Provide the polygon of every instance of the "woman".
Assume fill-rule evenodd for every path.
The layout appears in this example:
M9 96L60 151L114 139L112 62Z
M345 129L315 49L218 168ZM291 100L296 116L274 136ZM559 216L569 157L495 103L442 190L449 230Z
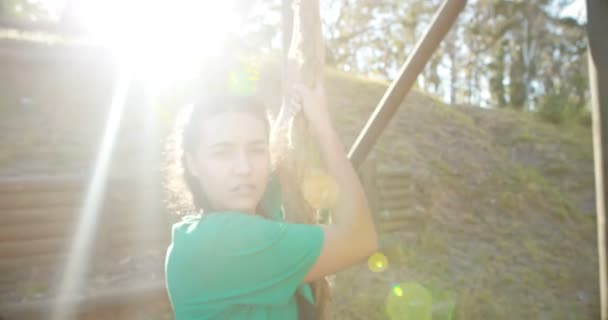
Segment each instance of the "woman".
M323 160L329 173L336 182L339 192L333 211L333 224L325 226L289 223L281 221L280 190L271 168L271 156L269 144L270 128L264 107L251 97L230 94L208 97L196 104L184 129L182 138L184 175L196 206L201 210L200 214L187 216L172 227L172 242L167 251L165 270L167 288L176 319L300 319L305 316L298 309L298 302L303 296L310 302L314 301L308 284L359 262L377 249L377 236L363 188L331 123L328 110L320 93L299 86L293 89L308 123L318 143Z

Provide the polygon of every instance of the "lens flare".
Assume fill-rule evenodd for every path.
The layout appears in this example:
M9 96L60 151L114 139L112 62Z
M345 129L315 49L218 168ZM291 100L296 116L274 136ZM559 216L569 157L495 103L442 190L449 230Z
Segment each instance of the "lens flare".
M337 184L333 178L328 174L320 170L313 170L304 176L301 188L303 196L308 203L315 209L328 208L333 207L337 198L338 190Z
M107 120L101 144L99 148L93 173L86 191L86 196L78 219L76 232L73 236L71 243L71 249L60 284L57 297L51 310L50 319L57 320L68 319L69 315L73 314L75 306L73 302L81 295L85 287L85 277L90 267L91 249L94 245L94 240L103 199L106 189L107 179L109 172L111 157L120 125L132 78L132 69L127 65L121 64L117 73L116 85Z
M373 254L368 258L368 265L369 269L373 272L381 272L385 270L388 266L388 260L386 256L382 253L381 252L377 252Z
M386 300L388 318L391 320L432 320L432 297L430 292L423 286L417 283L401 283L393 287Z
M393 292L396 296L401 297L403 296L403 290L399 285L395 285L394 287L393 285Z

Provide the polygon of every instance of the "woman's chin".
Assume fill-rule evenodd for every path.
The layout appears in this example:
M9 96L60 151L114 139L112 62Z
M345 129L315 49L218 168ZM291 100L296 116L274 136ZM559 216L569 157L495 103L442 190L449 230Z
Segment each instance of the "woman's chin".
M254 213L257 206L256 202L252 201L243 201L246 199L241 199L240 201L236 201L229 206L230 210L240 212L250 213Z
M230 194L224 197L223 197L221 203L220 201L216 202L216 208L217 208L223 211L232 211L250 213L255 213L258 205L262 195L253 194L249 195L241 195L235 196L234 194Z

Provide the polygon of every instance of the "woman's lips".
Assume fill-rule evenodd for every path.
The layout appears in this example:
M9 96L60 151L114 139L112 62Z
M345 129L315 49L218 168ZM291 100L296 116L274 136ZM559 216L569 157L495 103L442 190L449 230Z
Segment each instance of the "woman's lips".
M250 184L244 184L236 186L231 191L237 195L244 196L249 196L254 194L255 190L256 189L254 185Z

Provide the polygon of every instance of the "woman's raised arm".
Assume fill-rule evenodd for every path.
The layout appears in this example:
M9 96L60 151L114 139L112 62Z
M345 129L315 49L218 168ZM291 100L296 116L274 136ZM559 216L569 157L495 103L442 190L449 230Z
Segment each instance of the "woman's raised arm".
M305 277L303 282L310 282L346 268L359 262L378 249L377 235L365 193L360 180L346 154L345 149L334 128L324 98L322 88L312 91L303 86L299 86L295 88L296 99L299 99L308 124L318 143L323 160L330 175L335 181L338 187L338 194L333 212L333 224L324 227L324 242L321 253L316 262Z

